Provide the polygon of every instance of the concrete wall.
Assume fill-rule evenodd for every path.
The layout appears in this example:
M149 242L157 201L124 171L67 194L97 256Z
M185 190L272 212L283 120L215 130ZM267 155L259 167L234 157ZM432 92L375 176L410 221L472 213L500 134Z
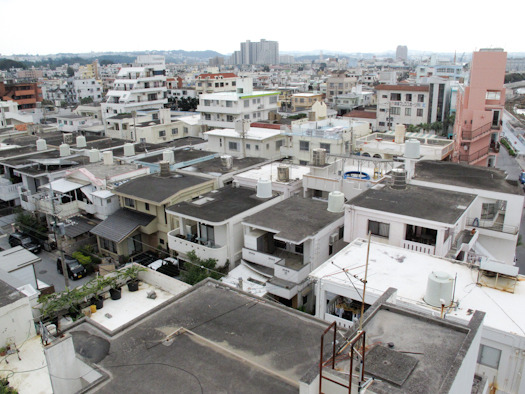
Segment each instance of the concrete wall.
M0 347L2 347L9 343L15 344L19 346L28 338L35 336L35 330L29 297L23 297L23 298L5 306L0 309Z
M91 383L103 376L101 374L76 357L72 337L68 336L62 340L57 342L52 346L45 348L45 354L54 394L68 394L80 391L83 387L83 382Z

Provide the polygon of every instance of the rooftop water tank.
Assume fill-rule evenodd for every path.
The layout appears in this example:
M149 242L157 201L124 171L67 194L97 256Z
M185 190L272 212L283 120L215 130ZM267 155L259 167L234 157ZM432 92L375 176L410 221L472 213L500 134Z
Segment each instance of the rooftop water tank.
M92 163L100 161L100 154L99 150L95 149L91 149L89 152L89 159L90 163Z
M124 156L133 156L135 155L135 151L134 144L130 143L125 143L124 146Z
M67 144L64 143L59 146L59 153L60 157L70 156L71 155L70 146Z
M397 124L395 127L395 142L396 144L400 144L404 143L405 139L405 126L402 124Z
M330 212L334 212L335 213L344 211L344 202L345 198L343 193L339 191L334 191L330 193L329 192L328 202L328 206L327 210Z
M289 182L290 178L290 167L286 165L279 165L277 169L277 173L278 181L283 182Z
M160 176L162 177L166 177L170 176L170 163L167 161L162 161L159 163L160 169Z
M233 168L233 157L230 155L222 155L221 157L220 155L221 164L225 169L230 170Z
M87 146L86 142L86 138L83 136L77 136L76 139L76 144L77 148L83 148Z
M113 153L110 149L109 151L104 151L103 154L102 152L104 165L112 165L113 163Z
M405 157L411 159L419 159L420 155L420 141L416 139L409 139L405 144Z
M391 174L392 182L391 187L394 189L401 190L406 189L406 178L407 174L405 170L398 168L391 170Z
M257 192L256 196L259 198L271 198L272 196L272 184L270 180L266 179L259 179L257 183Z
M317 166L324 166L326 163L326 150L322 148L315 148L317 149L313 149L313 156L312 165Z
M39 138L36 142L37 151L42 151L47 150L47 144L45 139Z
M174 151L172 150L167 150L163 151L163 161L166 161L170 164L174 164L175 160L174 155Z
M451 304L454 280L448 273L440 271L431 272L428 277L426 293L425 292L424 301L430 305L436 307L440 307L443 305L447 306Z

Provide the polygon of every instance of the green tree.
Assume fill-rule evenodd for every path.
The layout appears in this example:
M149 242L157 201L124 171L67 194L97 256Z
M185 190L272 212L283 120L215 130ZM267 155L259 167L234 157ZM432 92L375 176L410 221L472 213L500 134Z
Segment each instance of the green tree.
M24 233L39 239L43 240L47 239L47 235L48 231L46 226L34 215L28 212L22 211L17 214L15 218L15 223L16 227L20 229Z
M81 98L80 103L83 104L88 104L93 103L93 98L91 96L87 96L89 97Z
M195 251L190 251L187 255L189 262L184 265L184 269L181 273L181 279L188 284L193 285L200 282L208 277L215 279L219 279L221 277L220 273L216 272L216 266L217 260L212 258L205 260L200 259L196 254Z
M73 77L75 72L73 68L69 66L67 69L67 76L69 77Z
M61 101L60 105L62 109L63 108L66 108L67 106L67 102L65 101Z

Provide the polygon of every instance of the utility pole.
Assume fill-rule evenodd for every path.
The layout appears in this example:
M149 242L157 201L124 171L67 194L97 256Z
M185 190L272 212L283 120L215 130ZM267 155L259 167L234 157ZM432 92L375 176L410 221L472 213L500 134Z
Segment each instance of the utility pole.
M52 213L54 220L53 231L57 243L57 247L60 252L61 263L62 271L64 278L65 287L69 289L69 280L67 268L64 253L62 246L62 234L57 234L58 227L58 223L56 209L54 199L54 193L51 180L49 184L50 185L51 199L52 209Z

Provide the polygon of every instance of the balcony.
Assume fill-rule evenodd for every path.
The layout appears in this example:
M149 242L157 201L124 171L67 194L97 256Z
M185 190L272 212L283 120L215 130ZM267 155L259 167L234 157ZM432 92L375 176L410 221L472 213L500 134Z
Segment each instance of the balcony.
M187 240L184 236L180 234L180 229L169 231L168 236L168 244L169 248L181 254L186 255L191 251L195 251L198 257L202 259L207 259L212 258L217 260L219 265L223 265L228 258L228 249L227 245L223 246L217 245L202 245L201 242Z
M403 240L402 245L403 248L414 251L431 255L435 255L435 246L422 243L415 242L406 240Z
M473 141L481 137L490 133L492 129L492 123L488 123L474 130L471 129L471 125L466 125L462 126L462 139L465 141Z
M3 178L1 183L0 184L0 200L5 201L10 201L19 198L19 187L23 185L21 184L23 183L11 184L9 180Z
M494 220L490 220L475 218L467 218L467 223L470 223L469 228L477 228L500 232L513 235L517 235L519 228L515 226L507 225L504 224L504 214L499 213Z
M256 251L251 249L243 248L242 251L242 259L251 262L270 268L275 269L276 264L281 261L281 258L271 255Z
M338 328L349 329L351 328L355 325L352 321L342 318L336 316L329 313L325 313L324 319L326 322L331 323L335 321L338 327Z
M462 162L467 162L471 164L484 158L488 156L489 152L489 147L485 147L487 148L483 148L480 150L471 154L467 153L468 154L460 154L459 157L459 161Z
M303 282L308 276L311 271L311 263L304 265L300 262L292 261L286 259L282 259L282 260L275 264L274 270L274 274L276 278L282 279L290 282L298 284Z

